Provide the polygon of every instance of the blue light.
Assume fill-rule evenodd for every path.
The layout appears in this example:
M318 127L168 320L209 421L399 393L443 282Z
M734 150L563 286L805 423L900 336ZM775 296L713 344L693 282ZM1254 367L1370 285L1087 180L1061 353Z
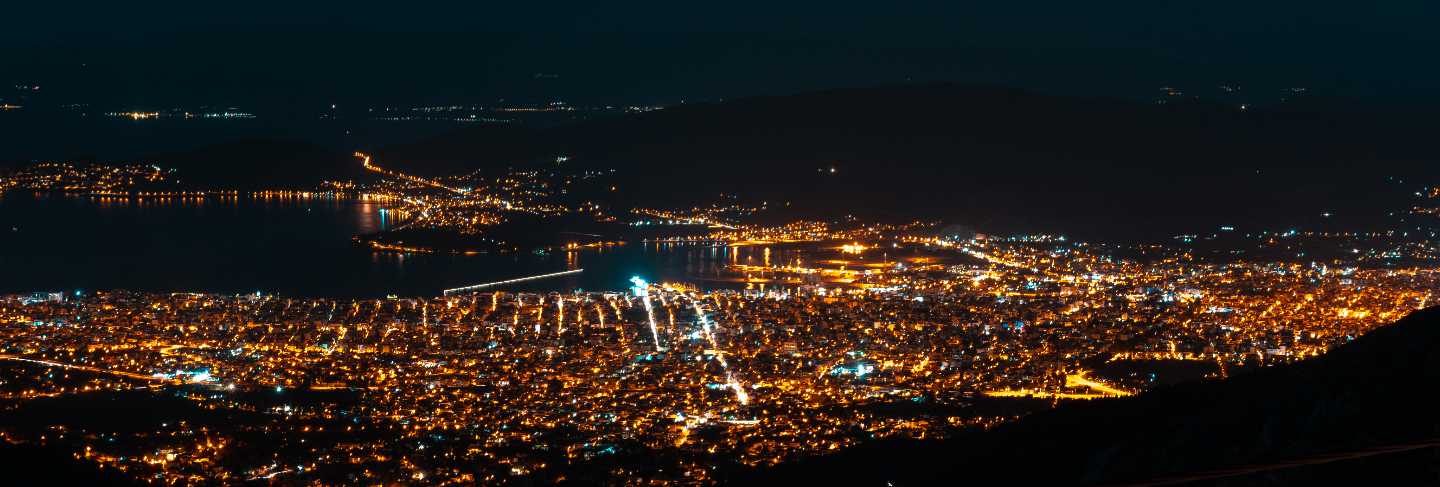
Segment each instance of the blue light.
M633 284L631 290L634 295L640 297L647 296L649 283L637 276L633 276L628 280Z
M852 369L851 367L837 366L830 371L830 374L835 376L844 375L851 375L857 378L862 378L874 371L874 366L863 362L859 362Z

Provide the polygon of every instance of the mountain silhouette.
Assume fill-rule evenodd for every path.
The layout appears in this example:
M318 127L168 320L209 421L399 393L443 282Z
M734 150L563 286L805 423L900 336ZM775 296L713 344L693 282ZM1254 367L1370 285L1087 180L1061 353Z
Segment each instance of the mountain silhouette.
M993 231L1045 230L1102 235L1146 230L1164 236L1214 225L1291 225L1326 211L1350 224L1372 225L1397 208L1408 208L1413 187L1395 188L1396 175L1420 174L1435 154L1425 135L1436 123L1421 114L1366 110L1330 100L1302 100L1269 108L1247 110L1201 101L1149 104L1113 99L1054 96L1001 87L937 84L848 89L697 104L548 128L479 126L380 151L377 157L388 166L425 175L526 167L618 170L625 204L686 205L709 202L718 193L739 194L756 201L784 201L795 215L830 217L850 214L886 219L932 218Z

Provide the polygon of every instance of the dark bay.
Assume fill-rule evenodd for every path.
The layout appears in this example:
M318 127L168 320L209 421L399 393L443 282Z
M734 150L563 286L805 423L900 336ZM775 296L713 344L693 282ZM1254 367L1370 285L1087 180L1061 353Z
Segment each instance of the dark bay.
M0 199L0 293L112 289L241 293L260 291L295 296L368 297L434 295L447 288L581 268L582 274L510 285L506 290L624 289L630 276L639 275L652 280L699 280L717 285L721 264L762 258L763 249L699 245L661 245L633 242L621 247L570 252L468 255L379 253L353 244L351 236L382 230L393 224L376 204L343 199L271 200L249 198L163 201L8 193ZM797 251L776 251L775 259Z

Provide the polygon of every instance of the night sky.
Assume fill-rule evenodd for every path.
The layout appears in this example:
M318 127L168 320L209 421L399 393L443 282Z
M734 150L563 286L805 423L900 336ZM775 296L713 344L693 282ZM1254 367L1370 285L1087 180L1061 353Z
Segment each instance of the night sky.
M864 85L945 80L1009 85L1057 93L1141 98L1169 84L1203 95L1222 83L1237 83L1260 98L1296 85L1329 95L1405 103L1438 99L1427 88L1440 80L1440 70L1429 59L1440 38L1430 27L1440 10L1433 2L1390 2L1360 6L1351 2L1085 2L1032 0L1013 2L473 2L457 5L420 2L224 2L94 2L90 4L34 2L5 6L0 82L39 83L84 102L139 104L223 103L282 104L337 102L485 102L502 98L600 103L664 103Z

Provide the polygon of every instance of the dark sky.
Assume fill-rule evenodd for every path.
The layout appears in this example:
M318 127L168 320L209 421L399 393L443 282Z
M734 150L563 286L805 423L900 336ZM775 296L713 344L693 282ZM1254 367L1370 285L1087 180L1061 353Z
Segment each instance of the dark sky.
M120 104L384 102L483 102L500 98L562 98L577 102L668 102L909 81L951 81L997 83L1060 93L1144 97L1166 84L1205 94L1223 82L1239 83L1259 99L1294 85L1333 95L1391 101L1436 100L1430 89L1440 78L1433 56L1440 37L1432 27L1440 17L1440 5L1432 2L1267 1L1263 2L1089 2L1032 0L1001 2L719 2L422 2L21 2L0 7L5 25L0 34L0 82L43 83L50 98Z

